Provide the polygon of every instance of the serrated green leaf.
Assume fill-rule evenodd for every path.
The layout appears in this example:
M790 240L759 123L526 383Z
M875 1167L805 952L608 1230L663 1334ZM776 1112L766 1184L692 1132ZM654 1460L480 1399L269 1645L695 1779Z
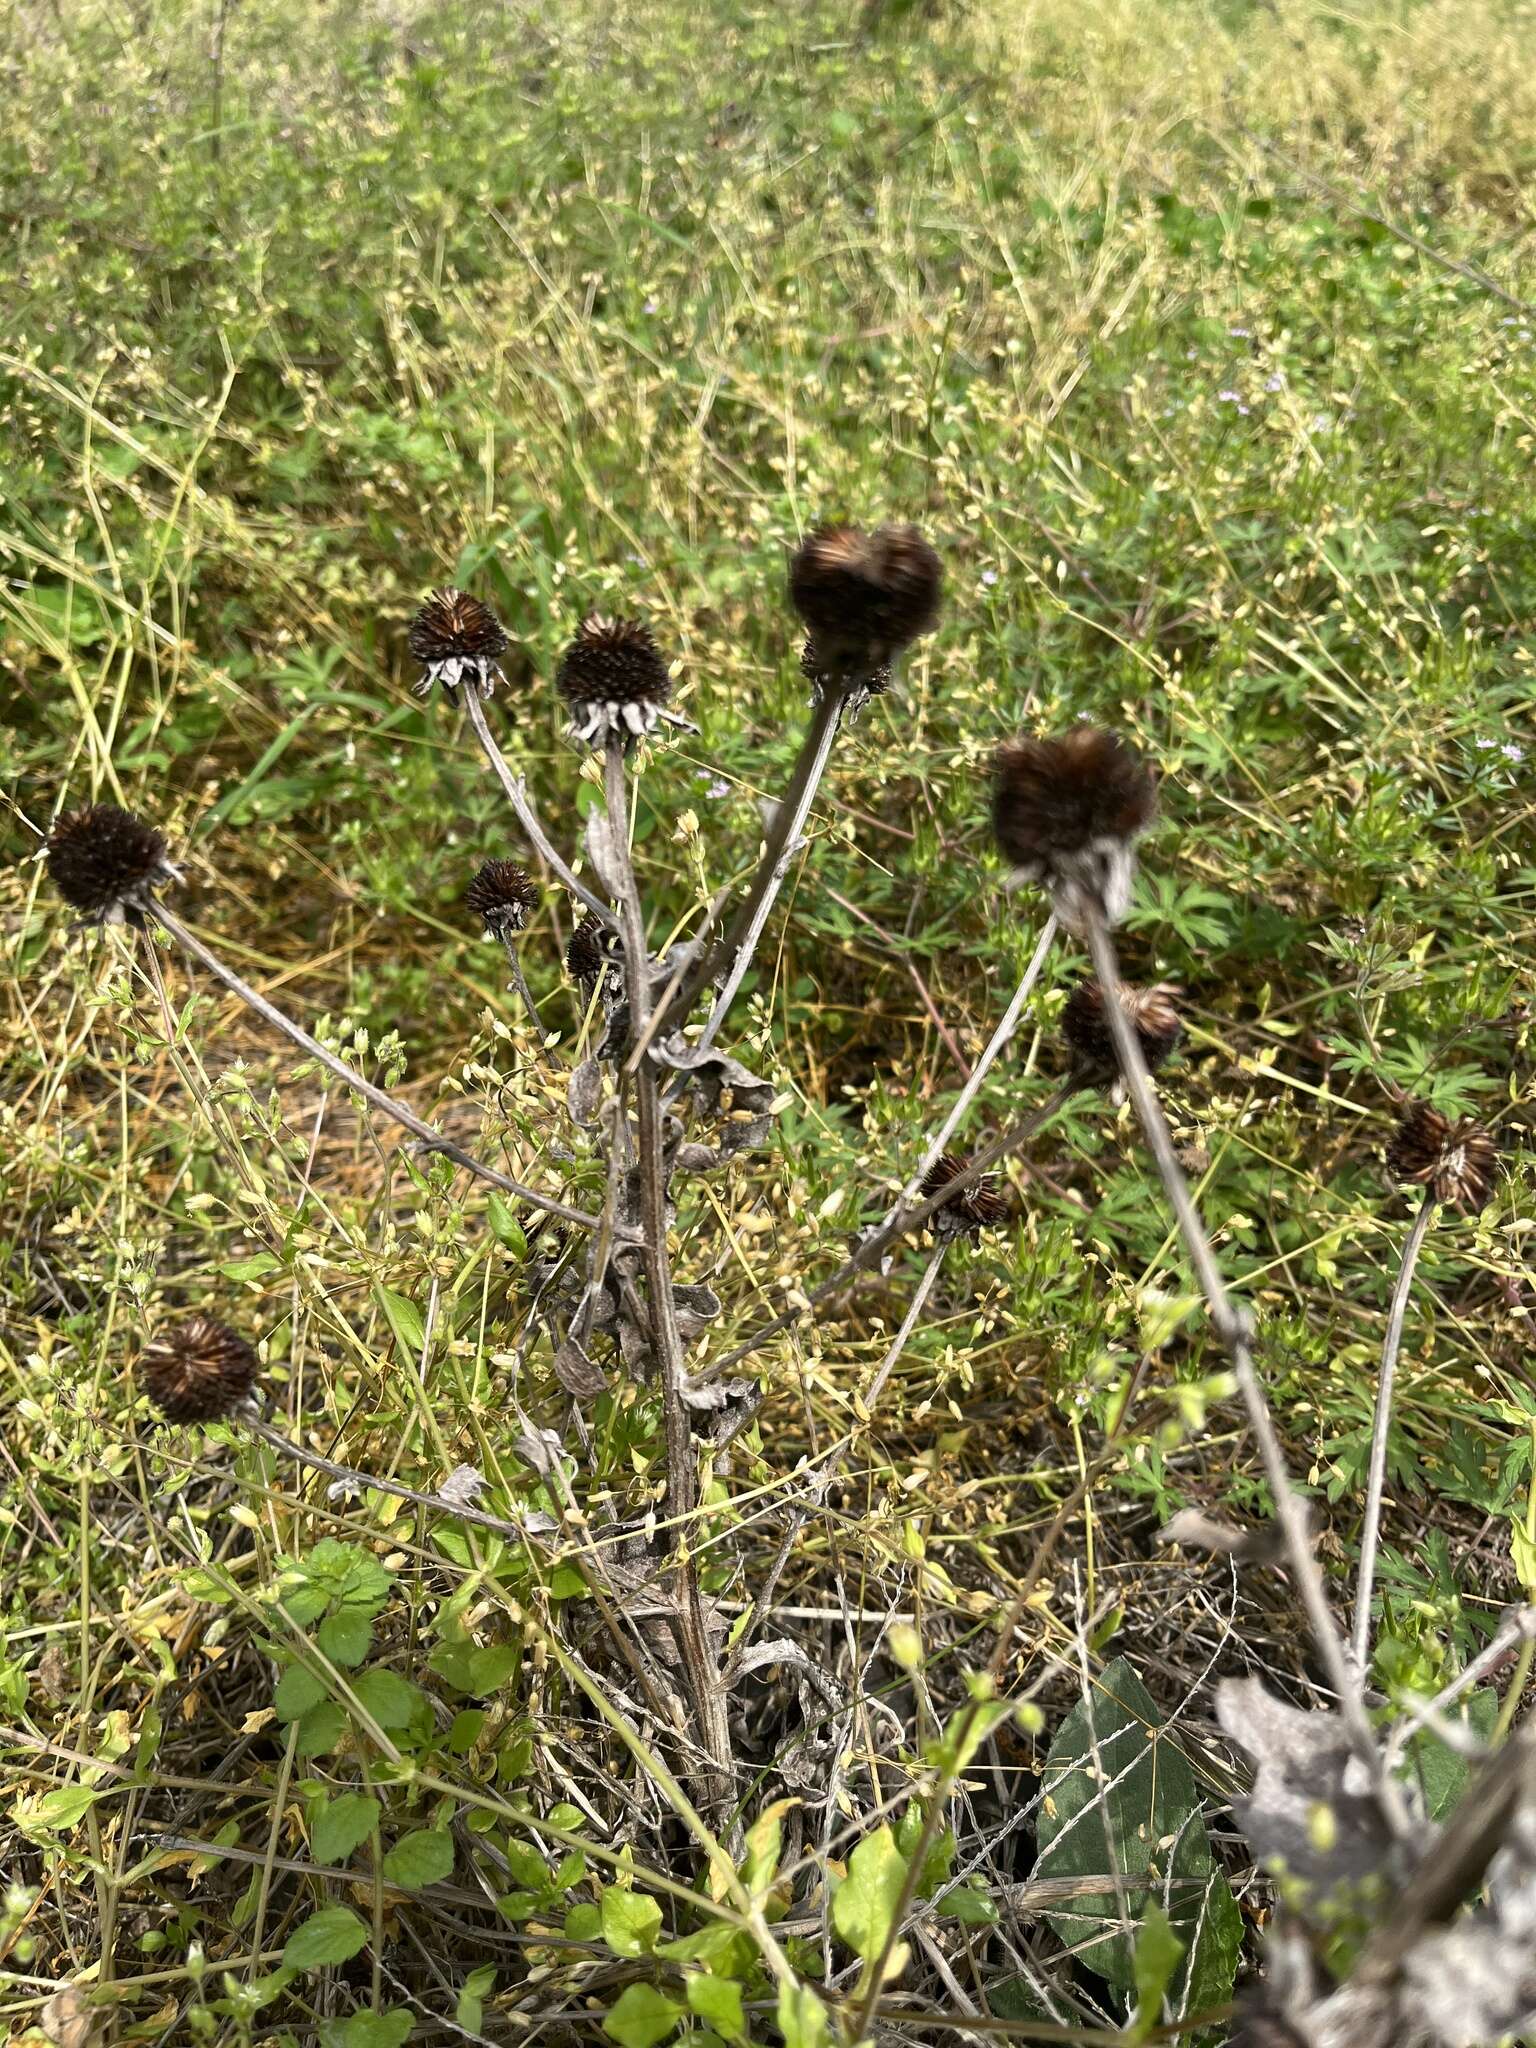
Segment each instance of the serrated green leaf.
M847 1876L838 1886L833 1898L833 1920L838 1936L867 1963L874 1963L886 1949L894 1929L897 1909L909 1866L898 1848L892 1828L884 1824L860 1840L849 1861Z
M319 1676L303 1665L293 1663L285 1669L278 1683L274 1697L277 1716L284 1723L299 1719L327 1698L327 1686Z
M381 1665L362 1672L353 1682L352 1688L360 1705L381 1729L406 1728L424 1703L426 1698L415 1685Z
M682 2006L652 1985L634 1984L627 1988L603 2020L603 2030L623 2048L654 2048L673 2032L684 2011Z
M341 1905L322 1909L309 1917L290 1937L284 1948L282 1959L285 1968L301 1971L342 1963L359 1953L368 1941L368 1930L356 1913Z
M371 1643L371 1629L366 1615L350 1608L343 1608L322 1622L316 1634L316 1642L321 1653L332 1663L342 1668L352 1668L362 1663L368 1654Z
M403 1890L412 1891L447 1878L454 1865L454 1849L451 1837L444 1831L423 1829L413 1831L401 1838L384 1856L381 1867L383 1875L388 1882Z
M727 2041L734 2042L746 2039L741 1987L730 1979L710 1975L696 1974L688 1977L685 1988L689 2008L695 2015L709 2024Z
M612 1951L621 1957L634 1958L649 1954L654 1948L662 1926L662 1910L652 1897L609 1884L604 1890L600 1901L601 1925L604 1939Z
M345 1861L376 1829L381 1813L379 1801L363 1793L345 1793L327 1800L311 1820L310 1850L317 1862L331 1866Z
M326 1700L308 1710L296 1723L296 1752L303 1756L323 1755L335 1748L346 1729L346 1715L338 1703Z

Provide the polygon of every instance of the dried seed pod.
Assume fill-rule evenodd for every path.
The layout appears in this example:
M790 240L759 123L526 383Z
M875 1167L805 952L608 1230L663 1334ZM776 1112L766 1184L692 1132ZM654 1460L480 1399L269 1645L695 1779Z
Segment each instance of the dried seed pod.
M1388 1168L1394 1178L1431 1189L1436 1200L1468 1215L1482 1210L1495 1190L1499 1150L1491 1133L1469 1116L1453 1121L1426 1103L1414 1100L1405 1107L1387 1152Z
M1062 1032L1070 1054L1074 1073L1083 1080L1099 1080L1117 1073L1119 1064L1102 988L1097 981L1085 980L1072 989L1062 1015ZM1182 1024L1174 1001L1177 991L1167 983L1142 989L1121 983L1117 992L1122 1009L1130 1024L1148 1068L1154 1072L1168 1059L1182 1037Z
M451 587L434 591L415 614L408 633L408 648L424 669L417 693L425 695L435 681L451 691L466 681L489 698L495 681L503 678L499 663L508 645L508 637L493 611L485 603L463 591Z
M1003 1222L1007 1214L1007 1204L1000 1192L995 1175L983 1174L943 1202L932 1218L937 1233L951 1235L974 1234ZM969 1162L952 1154L944 1153L925 1176L919 1192L925 1201L941 1194L965 1169Z
M482 919L487 935L505 937L521 932L538 904L538 891L527 871L516 862L506 859L490 859L480 867L466 891L465 902L470 911Z
M249 1397L261 1372L257 1352L247 1341L213 1318L198 1314L173 1327L145 1347L139 1358L138 1374L145 1392L167 1421L174 1423L209 1422L227 1417Z
M672 688L668 665L644 622L591 615L584 620L562 658L555 680L571 711L570 736L584 744L601 745L614 736L629 744L653 731L661 718L677 724L687 723L666 709Z
M844 525L828 525L811 532L791 558L788 581L790 601L808 629L813 651L806 666L819 686L855 687L869 693L872 679L915 639L935 629L940 613L944 570L936 552L915 525L884 525L871 534Z
M98 804L66 813L56 821L46 846L50 878L62 897L73 908L94 921L119 924L142 915L155 888L180 878L178 870L170 864L163 834L139 817L112 804Z
M574 930L566 948L565 963L570 976L582 987L588 1000L599 985L617 992L623 973L622 943L617 933L594 916L587 916Z
M841 691L844 696L844 720L851 723L870 700L886 694L893 680L893 670L889 662L873 670L857 687L849 688L822 664L815 641L808 636L803 645L800 658L801 671L811 685L814 697L819 700L830 692Z
M996 760L992 820L997 844L1020 878L1042 883L1050 890L1056 910L1070 929L1080 926L1084 893L1098 901L1109 924L1117 924L1129 906L1136 840L1150 825L1156 809L1156 782L1136 751L1116 733L1084 724L1059 737L1024 739L1002 746Z

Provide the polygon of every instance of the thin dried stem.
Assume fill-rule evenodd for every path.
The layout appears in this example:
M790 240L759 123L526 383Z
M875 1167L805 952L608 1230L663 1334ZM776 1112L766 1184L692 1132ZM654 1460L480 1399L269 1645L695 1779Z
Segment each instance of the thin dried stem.
M864 1401L865 1412L872 1418L880 1397L916 1326L931 1294L949 1247L949 1240L941 1237L931 1254L904 1318L883 1359Z
M1037 982L1059 927L1055 913L1049 915L1029 964L995 1032L903 1192L902 1202L910 1201L942 1154L979 1092L987 1074L1015 1035L1022 1013Z
M988 1168L1019 1149L1053 1121L1082 1084L1070 1080L1055 1089L1045 1102L973 1156L969 1163L938 1192L909 1208L899 1203L862 1242L838 1270L803 1300L752 1331L742 1343L698 1378L703 1383L723 1376L774 1336L817 1311L842 1294L895 1243L923 1226L939 1209L976 1182Z
M749 941L754 946L774 896L828 760L847 698L846 693L827 692L818 697L813 717L792 770L789 785L767 829L764 846L751 885L725 935L706 950L702 933L694 940L698 948L694 962L663 1014L658 1028L664 1029L686 1017L701 992L730 961L734 966ZM718 1002L719 1019L723 1022L724 1010Z
M330 1073L433 1150L440 1152L471 1174L539 1210L580 1228L595 1229L600 1219L529 1188L475 1158L403 1104L367 1080L242 979L165 906L152 898L147 913L185 950L264 1021L316 1060Z
M1410 1824L1400 1790L1385 1772L1358 1681L1330 1605L1311 1541L1306 1507L1293 1487L1254 1359L1249 1316L1233 1304L1180 1165L1139 1042L1122 1003L1114 997L1122 983L1116 951L1102 908L1085 894L1082 905L1082 929L1101 989L1106 992L1103 1010L1115 1043L1122 1077L1175 1215L1189 1260L1208 1306L1212 1324L1229 1357L1268 1478L1289 1561L1308 1616L1317 1651L1333 1689L1351 1744L1368 1770L1383 1814L1398 1833L1405 1834Z
M530 1532L521 1524L408 1487L400 1482L363 1472L299 1445L250 1409L237 1411L232 1423L263 1441L285 1458L321 1473L342 1485L381 1492L439 1512L521 1543L530 1542Z
M766 853L754 885L755 903L750 896L737 920L746 919L740 939L734 941L734 954L726 980L714 1003L699 1040L701 1047L712 1045L751 966L766 923L792 863L801 846L806 822L840 727L843 698L833 701L831 716L812 727L816 743L799 764L790 789L779 809L789 817L778 854L769 868ZM779 836L780 816L774 817L773 836Z
M1404 1245L1401 1263L1392 1295L1379 1372L1357 1587L1352 1644L1354 1658L1362 1673L1367 1669L1371 1628L1371 1603L1381 1530L1395 1374L1415 1270L1438 1204L1432 1189L1427 1189Z
M529 1015L538 1037L541 1053L544 1048L544 1029L538 1007L525 976L514 940L510 935L505 935L502 942L511 982Z
M667 1459L669 1516L674 1528L678 1582L676 1636L701 1741L711 1766L703 1789L707 1806L718 1813L733 1804L731 1741L718 1665L711 1647L696 1563L687 1548L686 1521L697 1507L697 1460L682 1389L686 1372L667 1247L667 1186L663 1150L663 1118L655 1066L644 1057L633 1076L644 1261L653 1341L661 1383ZM651 967L638 888L630 858L625 747L621 739L610 738L604 752L604 788L624 937L627 985L635 1023L642 1028L648 1022Z
M576 876L553 845L534 810L522 779L512 772L490 730L477 689L467 686L462 693L478 740L533 849L547 868L602 922L611 928L616 922L613 911Z

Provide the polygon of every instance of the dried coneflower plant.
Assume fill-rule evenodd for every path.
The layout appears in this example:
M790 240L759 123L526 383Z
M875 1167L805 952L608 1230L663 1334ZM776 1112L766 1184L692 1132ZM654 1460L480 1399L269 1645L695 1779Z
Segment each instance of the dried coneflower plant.
M1092 725L1015 739L997 753L990 816L995 847L1014 878L1046 892L1038 930L1007 893L1013 959L1029 958L988 1045L926 1139L916 1135L888 1174L885 1212L823 1276L805 1275L723 1355L710 1342L728 1272L761 1291L737 1245L700 1247L683 1226L690 1184L772 1140L779 1089L717 1045L803 838L838 734L870 699L901 692L901 660L940 623L943 579L938 553L913 526L820 526L792 552L787 594L798 623L784 648L811 686L805 735L752 862L675 932L645 902L631 847L637 777L686 720L674 700L691 689L641 622L590 614L575 622L546 692L603 791L587 815L584 854L555 845L486 715L511 637L487 603L456 588L434 592L409 625L407 646L448 725L467 720L521 831L468 879L464 908L502 948L542 1052L565 1069L565 1136L506 1173L374 1084L233 970L164 901L178 876L159 826L108 805L66 813L46 848L57 891L85 919L128 928L109 940L142 961L174 1031L158 950L162 933L257 1016L412 1139L535 1215L518 1287L519 1359L548 1347L543 1384L517 1379L508 1397L520 1459L541 1479L554 1513L498 1516L477 1504L487 1479L462 1466L433 1494L354 1468L284 1433L263 1413L261 1363L253 1340L203 1314L159 1329L139 1354L137 1384L168 1425L222 1424L350 1494L370 1488L498 1534L520 1558L578 1557L599 1621L549 1638L560 1672L664 1788L657 1814L624 1809L625 1842L648 1829L660 1860L688 1841L785 1993L813 1999L764 1910L762 1887L743 1885L744 1812L781 1758L743 1749L742 1695L775 1670L801 1688L802 1746L786 1807L822 1813L824 1833L803 1835L806 1867L826 1868L870 1734L794 1635L762 1635L792 1541L850 1455L888 1427L878 1405L951 1261L1002 1264L1019 1204L996 1176L1066 1110L1101 1115L1104 1090L1131 1102L1239 1389L1274 1502L1275 1526L1233 1533L1205 1516L1174 1523L1180 1539L1224 1551L1231 1568L1282 1563L1303 1605L1336 1712L1314 1744L1404 1871L1423 1873L1413 1819L1367 1707L1363 1678L1395 1364L1416 1260L1435 1213L1479 1211L1495 1187L1496 1148L1483 1128L1410 1104L1388 1155L1394 1177L1423 1191L1392 1302L1379 1391L1352 1658L1334 1612L1264 1391L1249 1314L1232 1299L1175 1151L1154 1080L1184 1037L1174 987L1124 983L1115 943L1158 801L1154 774L1126 738ZM850 1427L822 1454L766 1575L752 1582L741 1525L723 1510L725 1454L764 1396L743 1366L772 1339L823 1314L869 1280L905 1301ZM892 1961L925 1908L914 1889L960 1787L958 1762L915 1765L907 1740L871 1811L886 1812L891 1784L916 1786L908 1860L853 1992L825 1984L849 2042L871 2040ZM1089 955L1061 1010L1064 1078L997 1129L952 1144L1023 1018L1063 930ZM654 1404L665 1448L643 1471L644 1513L616 1522L615 1491L591 1459L593 1412L619 1388ZM996 1630L992 1659L962 1711L980 1710L1012 1664L1053 1542L1092 1480L1058 1509ZM1295 1734L1260 1698L1231 1724L1256 1757L1256 1786L1238 1816L1261 1846L1274 1759ZM560 931L578 1018L569 1036L546 1029L522 962ZM1311 1979L1244 2017L1246 2027L1288 2027L1326 2000ZM891 1254L926 1229L931 1240L906 1272ZM517 735L523 696L490 714ZM733 1642L722 1588L744 1611ZM1116 1449L1130 1393L1106 1438Z

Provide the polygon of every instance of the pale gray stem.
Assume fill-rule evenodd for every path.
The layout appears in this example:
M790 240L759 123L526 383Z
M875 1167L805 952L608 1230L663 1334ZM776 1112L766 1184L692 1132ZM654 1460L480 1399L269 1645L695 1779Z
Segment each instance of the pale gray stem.
M799 767L790 793L784 798L781 810L788 808L788 828L782 835L781 849L769 868L766 858L753 889L757 901L747 900L749 913L725 982L711 1010L698 1043L702 1048L712 1045L751 966L766 923L801 843L809 813L839 730L842 700L838 699L832 715L813 730L814 744ZM779 818L775 818L772 836L779 837Z
M872 1417L885 1386L916 1326L936 1282L950 1241L941 1236L931 1255L903 1320L878 1370L864 1401L865 1412Z
M1410 1826L1401 1791L1386 1774L1358 1681L1329 1604L1322 1574L1311 1546L1306 1509L1294 1490L1252 1353L1250 1317L1232 1304L1198 1210L1193 1202L1134 1030L1117 995L1121 984L1116 950L1101 906L1084 892L1082 928L1104 998L1103 1011L1116 1046L1122 1076L1179 1226L1189 1260L1208 1305L1212 1323L1229 1357L1267 1475L1292 1572L1305 1606L1316 1646L1352 1745L1367 1768L1382 1812L1400 1835Z
M654 1064L644 1057L633 1076L644 1261L652 1332L662 1392L668 1483L668 1512L673 1522L678 1560L678 1591L675 1632L701 1741L711 1766L703 1786L707 1806L723 1811L732 1803L732 1747L718 1665L711 1647L696 1561L690 1550L687 1522L697 1506L697 1458L682 1389L685 1372L684 1348L678 1324L667 1243L667 1189L663 1150L663 1116ZM650 963L640 898L629 849L628 798L624 741L611 736L605 748L604 789L621 914L633 1022L642 1030L649 1020Z
M471 1174L545 1213L582 1228L595 1229L599 1219L531 1189L479 1161L392 1096L371 1083L237 975L160 902L150 898L146 914L165 929L178 944L270 1026L289 1039L343 1083L434 1150L439 1151Z
M532 1020L542 1053L544 1047L544 1029L536 1001L527 982L513 938L509 935L504 935L502 942L512 984Z
M1356 1596L1352 1645L1355 1661L1362 1675L1367 1671L1371 1628L1371 1604L1381 1529L1395 1375L1415 1269L1437 1206L1432 1188L1427 1190L1406 1240L1391 1300L1379 1371Z
M522 779L514 774L501 753L488 725L478 691L467 685L462 693L479 742L531 845L549 870L605 925L612 927L616 922L612 909L582 883L554 847L533 808Z
M861 1272L867 1271L893 1243L917 1230L948 1202L976 1182L987 1169L1028 1142L1056 1117L1082 1084L1070 1080L1056 1089L1039 1108L1013 1125L975 1155L962 1170L939 1191L911 1207L898 1206L879 1224L830 1278L812 1291L803 1304L791 1307L753 1331L732 1352L696 1377L700 1385L720 1378L774 1336L847 1291Z
M1048 918L1028 966L992 1038L901 1195L902 1204L911 1200L943 1153L950 1138L959 1127L993 1065L1013 1039L1025 1006L1036 984L1058 930L1058 919L1053 912Z
M530 1541L528 1529L517 1523L413 1489L399 1482L363 1472L303 1447L249 1409L238 1410L230 1421L264 1441L281 1455L345 1485L379 1491L520 1542Z
M829 692L818 697L812 722L807 730L791 774L790 783L765 833L765 844L752 882L726 934L714 946L705 948L702 933L697 937L694 963L660 1017L658 1028L664 1029L686 1017L704 987L740 953L756 921L762 900L776 885L774 877L791 839L803 824L848 700L846 692Z

